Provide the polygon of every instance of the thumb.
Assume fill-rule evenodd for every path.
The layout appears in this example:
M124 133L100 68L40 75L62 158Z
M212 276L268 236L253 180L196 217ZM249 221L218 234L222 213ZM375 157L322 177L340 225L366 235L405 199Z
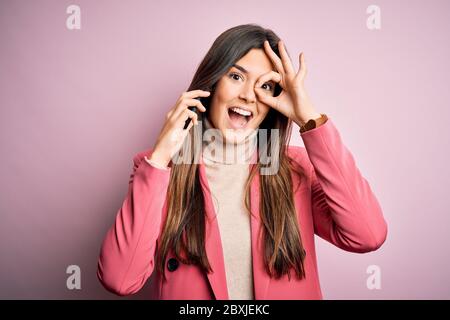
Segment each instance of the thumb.
M271 107L272 108L276 109L277 105L278 105L277 101L278 97L274 97L269 94L261 88L255 88L258 99L263 103Z

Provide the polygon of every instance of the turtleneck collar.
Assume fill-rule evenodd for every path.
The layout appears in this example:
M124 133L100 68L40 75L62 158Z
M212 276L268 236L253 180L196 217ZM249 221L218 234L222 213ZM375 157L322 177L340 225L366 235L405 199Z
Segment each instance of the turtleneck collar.
M214 128L214 127L207 117L203 117L202 122L204 132L202 144L202 153L205 164L248 164L252 162L257 151L257 130L254 130L241 141L234 143L226 141L220 130Z

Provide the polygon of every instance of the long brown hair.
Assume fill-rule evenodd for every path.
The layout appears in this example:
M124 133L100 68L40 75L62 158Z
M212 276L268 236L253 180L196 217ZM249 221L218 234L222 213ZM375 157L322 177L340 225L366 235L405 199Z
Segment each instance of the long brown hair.
M271 129L278 129L279 138L279 147L275 149L278 154L279 168L277 174L260 175L260 216L263 227L264 261L267 273L272 277L278 278L287 274L289 279L292 268L299 279L305 278L304 261L306 255L301 239L293 196L292 172L304 176L302 169L293 164L287 153L287 148L293 124L286 116L271 108L259 128L268 130L265 147L258 149L258 155L265 153L271 157ZM205 229L206 215L204 207L204 197L201 186L197 159L202 149L189 153L190 161L179 164L172 164L170 180L167 195L167 215L157 249L157 267L165 279L165 261L171 249L177 258L184 263L197 265L205 272L212 272L205 249ZM266 39L279 57L277 42L281 39L272 31L255 24L245 24L228 29L217 38L197 69L188 90L200 89L211 91L210 98L201 100L208 111L199 114L199 122L203 116L208 116L209 106L216 84L232 65L253 48L263 49L263 44ZM250 214L250 187L252 179L262 168L260 161L252 166L245 187L245 206ZM194 141L195 130L191 129L186 141ZM277 85L274 93L275 97L281 92L281 88Z

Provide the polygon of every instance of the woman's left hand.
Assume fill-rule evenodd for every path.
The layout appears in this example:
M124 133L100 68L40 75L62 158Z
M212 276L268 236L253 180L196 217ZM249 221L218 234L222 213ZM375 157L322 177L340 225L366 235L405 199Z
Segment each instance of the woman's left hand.
M278 44L281 60L276 54L270 46L266 39L264 46L265 51L275 66L278 72L272 71L261 76L256 83L255 89L259 100L280 112L289 118L300 126L304 125L308 120L318 118L322 115L315 111L310 99L304 87L304 80L307 73L303 51L299 56L299 60L300 64L298 73L296 75L291 61L284 46L284 43L280 40ZM271 80L279 84L283 90L278 96L274 97L268 94L267 91L262 89L260 85Z

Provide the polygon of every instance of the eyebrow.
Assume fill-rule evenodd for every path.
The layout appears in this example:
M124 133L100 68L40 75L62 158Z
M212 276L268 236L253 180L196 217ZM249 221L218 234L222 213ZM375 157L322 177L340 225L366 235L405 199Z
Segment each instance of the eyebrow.
M233 64L232 67L234 67L238 69L244 73L244 74L248 74L249 73L248 70L247 70L243 67L237 64ZM267 81L275 85L275 82L272 80Z
M243 72L243 73L248 74L248 71L243 67L237 64L233 64L233 68L234 67L238 69Z

